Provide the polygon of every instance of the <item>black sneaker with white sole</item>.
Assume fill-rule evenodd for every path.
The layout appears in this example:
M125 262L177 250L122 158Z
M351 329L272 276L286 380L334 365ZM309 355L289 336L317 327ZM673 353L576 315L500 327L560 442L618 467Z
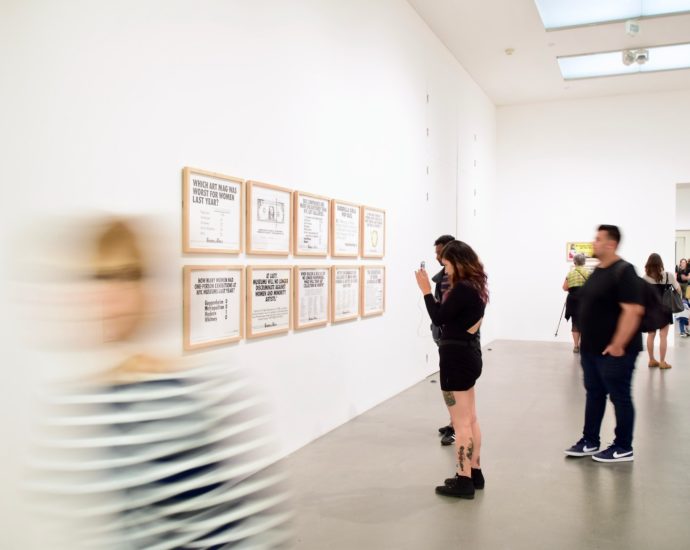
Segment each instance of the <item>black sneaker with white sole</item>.
M589 442L582 438L574 445L564 451L567 456L575 457L579 457L590 456L595 454L599 451L600 445L597 443L593 443Z
M449 434L454 432L453 426L450 424L437 429L439 430L438 431L441 436L445 436Z
M625 449L616 445L611 445L606 449L593 455L592 458L594 461L608 463L634 461L633 448Z
M456 437L454 431L453 431L447 435L444 436L441 440L441 445L443 446L447 446L452 445L455 441Z

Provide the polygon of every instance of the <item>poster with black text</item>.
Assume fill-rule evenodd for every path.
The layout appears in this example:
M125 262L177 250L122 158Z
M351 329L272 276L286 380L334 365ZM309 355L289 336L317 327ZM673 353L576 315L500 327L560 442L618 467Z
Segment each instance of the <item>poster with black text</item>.
M329 247L330 211L330 200L326 198L295 191L295 239L294 254L306 256L327 256Z
M248 337L254 337L280 333L289 331L291 324L290 320L291 312L291 292L292 270L291 266L253 266L247 268L248 286L248 309L247 313L248 331Z
M334 266L332 272L332 321L335 322L343 321L359 317L360 293L360 268L356 266Z
M332 229L333 234L332 237L333 242L332 255L338 257L351 257L355 258L359 256L360 234L360 206L341 201L332 200L332 216L333 220Z
M292 194L290 190L275 186L256 182L248 182L248 253L253 254L289 255L291 248Z
M184 214L183 227L183 251L187 253L237 253L241 252L242 230L242 201L243 181L232 177L185 167L183 173Z
M296 329L318 326L327 324L329 317L330 273L330 267L298 266L295 269L295 325Z
M362 266L362 317L382 314L385 310L385 267L381 266Z
M184 266L184 333L185 349L193 349L237 341L243 337L244 305L245 298L244 289L244 269L240 266Z
M363 258L383 258L385 254L385 231L386 227L385 220L385 211L368 207L362 207L361 215L362 217L362 241L361 245Z

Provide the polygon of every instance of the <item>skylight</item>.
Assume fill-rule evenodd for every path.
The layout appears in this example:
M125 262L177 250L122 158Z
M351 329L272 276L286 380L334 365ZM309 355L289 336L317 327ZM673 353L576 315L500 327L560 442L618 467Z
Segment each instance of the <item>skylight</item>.
M642 59L648 52L648 60L642 64L634 61L628 65L623 63L624 51L605 52L574 56L559 57L558 61L562 76L566 80L580 79L609 76L664 71L690 68L690 44L678 44L680 45L660 46L628 51L631 57ZM640 52L637 56L635 52Z
M655 16L690 12L690 0L534 0L544 25L547 30L609 22Z

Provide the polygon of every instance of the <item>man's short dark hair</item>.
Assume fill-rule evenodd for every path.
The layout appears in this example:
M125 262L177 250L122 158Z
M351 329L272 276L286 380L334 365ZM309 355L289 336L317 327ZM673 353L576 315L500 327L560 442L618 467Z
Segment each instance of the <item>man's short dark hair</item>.
M444 246L450 242L454 241L456 239L451 235L442 235L434 242L434 246L442 245Z
M598 231L605 231L610 239L615 241L616 243L620 243L621 239L621 235L620 231L618 227L614 225L601 225L598 227Z

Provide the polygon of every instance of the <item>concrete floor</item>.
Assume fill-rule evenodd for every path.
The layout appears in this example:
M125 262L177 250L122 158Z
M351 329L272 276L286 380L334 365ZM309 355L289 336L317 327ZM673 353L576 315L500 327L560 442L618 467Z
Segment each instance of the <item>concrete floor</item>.
M648 369L646 353L640 355L633 383L637 415L634 444L635 462L604 465L591 460L566 458L562 451L581 437L584 401L580 367L568 344L497 341L484 350L484 372L477 385L478 412L484 438L481 456L487 485L472 502L437 496L433 487L455 472L453 447L441 447L436 429L446 421L436 374L309 445L282 461L293 477L296 507L296 548L307 550L534 549L690 549L690 341L682 340L669 354L672 370ZM610 403L602 428L602 445L613 441L614 415Z

